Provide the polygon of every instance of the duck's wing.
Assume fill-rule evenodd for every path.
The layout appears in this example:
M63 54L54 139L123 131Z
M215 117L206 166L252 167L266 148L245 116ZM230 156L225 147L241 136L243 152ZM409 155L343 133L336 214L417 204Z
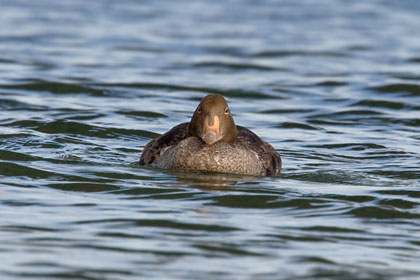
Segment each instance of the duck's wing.
M282 164L281 159L279 155L273 147L268 143L264 141L258 136L247 128L241 126L237 126L237 137L235 141L235 145L239 145L244 147L249 150L252 150L257 153L263 164L265 169L265 176L274 176L279 174L281 169Z
M140 165L151 164L155 159L157 155L159 155L161 150L166 147L178 144L181 141L187 137L188 125L190 123L183 123L174 127L169 131L162 135L151 141L144 147L140 160Z

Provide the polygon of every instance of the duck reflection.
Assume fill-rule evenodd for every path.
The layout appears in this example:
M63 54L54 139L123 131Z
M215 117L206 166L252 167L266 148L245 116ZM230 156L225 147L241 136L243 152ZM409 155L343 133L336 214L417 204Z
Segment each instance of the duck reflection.
M210 189L211 190L221 190L226 189L229 187L237 185L239 182L256 180L257 176L244 175L225 173L220 173L204 171L185 171L165 170L165 173L176 176L178 184L183 185L188 185L192 187L198 187L204 190Z

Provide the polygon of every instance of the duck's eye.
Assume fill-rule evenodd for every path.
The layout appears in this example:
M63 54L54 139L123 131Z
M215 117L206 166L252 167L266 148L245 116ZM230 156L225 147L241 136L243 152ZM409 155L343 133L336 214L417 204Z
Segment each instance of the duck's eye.
M229 108L226 108L224 112L225 114L229 114Z
M200 106L197 110L197 113L201 114L202 110Z

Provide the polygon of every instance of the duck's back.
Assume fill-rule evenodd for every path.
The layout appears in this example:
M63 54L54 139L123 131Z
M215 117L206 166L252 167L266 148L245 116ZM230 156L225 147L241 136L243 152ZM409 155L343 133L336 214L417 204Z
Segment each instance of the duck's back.
M258 136L247 128L240 126L236 126L238 133L234 144L246 150L248 149L251 150L257 154L263 166L262 173L259 175L266 176L274 176L279 174L281 170L282 163L281 158L274 148L268 143L264 141Z
M182 123L172 128L170 131L169 131L162 135L149 142L144 148L140 160L140 165L152 165L156 164L156 162L160 160L160 156L162 149L169 147L176 146L181 141L187 138L188 126L189 123Z
M237 125L237 138L233 144L218 142L212 145L207 145L197 137L188 137L188 123L184 123L175 127L166 133L147 144L140 160L140 164L148 164L155 167L164 168L190 170L201 170L249 175L272 176L279 174L281 167L281 161L280 157L271 145L262 140L255 134L246 128Z

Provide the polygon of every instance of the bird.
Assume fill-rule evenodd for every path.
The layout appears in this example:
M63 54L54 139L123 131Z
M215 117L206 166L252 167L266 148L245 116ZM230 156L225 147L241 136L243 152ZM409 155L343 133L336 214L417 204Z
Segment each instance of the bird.
M196 170L259 176L276 176L281 172L282 161L280 156L273 147L247 128L235 124L231 111L224 97L218 94L209 94L202 99L194 112L190 121L177 125L162 135L152 140L144 147L140 159L139 164L157 168L181 170Z

